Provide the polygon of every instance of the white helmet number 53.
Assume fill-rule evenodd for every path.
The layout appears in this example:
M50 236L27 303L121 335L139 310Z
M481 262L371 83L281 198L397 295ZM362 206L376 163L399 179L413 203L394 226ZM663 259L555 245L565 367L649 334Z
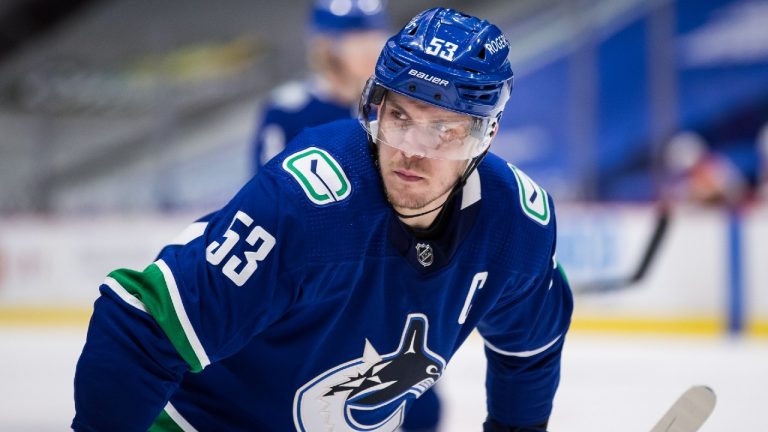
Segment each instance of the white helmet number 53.
M448 41L435 37L433 37L425 51L425 53L432 55L435 55L447 60L452 61L454 58L455 53L458 48L458 45Z

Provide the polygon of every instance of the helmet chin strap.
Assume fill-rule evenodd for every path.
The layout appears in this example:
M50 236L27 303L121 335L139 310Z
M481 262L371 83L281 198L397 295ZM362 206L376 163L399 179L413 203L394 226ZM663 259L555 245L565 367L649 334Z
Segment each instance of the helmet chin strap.
M438 211L444 210L446 206L452 199L463 187L465 185L468 178L474 171L484 158L488 151L487 148L483 153L470 160L469 164L462 175L457 181L447 198L438 206L430 210L416 214L406 215L399 212L392 206L394 212L402 219L410 219L426 215ZM439 218L435 219L439 221Z

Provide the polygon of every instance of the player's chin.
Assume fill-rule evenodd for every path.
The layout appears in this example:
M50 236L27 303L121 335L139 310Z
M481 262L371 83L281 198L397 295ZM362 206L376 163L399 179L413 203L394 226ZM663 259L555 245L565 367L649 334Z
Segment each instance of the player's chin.
M420 195L413 193L413 191L408 190L409 188L400 186L402 187L387 187L387 196L390 203L396 207L409 210L420 207L421 202Z
M424 211L434 200L430 199L429 200L425 194L417 193L404 193L394 196L390 195L390 202L397 207L411 213L418 213Z

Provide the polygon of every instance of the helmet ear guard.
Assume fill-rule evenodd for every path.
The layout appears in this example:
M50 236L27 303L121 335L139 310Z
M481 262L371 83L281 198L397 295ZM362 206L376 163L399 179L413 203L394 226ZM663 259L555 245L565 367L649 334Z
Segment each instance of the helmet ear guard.
M365 86L361 96L359 113L366 117L371 114L371 106L373 105L377 106L381 105L387 92L387 89L378 83L373 75L368 81Z
M377 120L378 114L373 108L382 105L387 89L377 83L373 75L368 80L361 95L358 112L358 119L362 126L369 134L374 143L378 135L378 122Z
M379 105L383 102L384 97L387 91L385 87L376 84L372 90L371 99L371 103Z

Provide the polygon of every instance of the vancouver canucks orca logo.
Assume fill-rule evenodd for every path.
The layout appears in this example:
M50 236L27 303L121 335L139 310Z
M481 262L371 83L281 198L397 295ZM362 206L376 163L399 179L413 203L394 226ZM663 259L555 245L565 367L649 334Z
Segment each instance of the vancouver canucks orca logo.
M407 400L417 398L433 385L443 372L445 365L445 360L427 347L428 320L424 314L410 314L405 325L398 348L389 354L380 355L366 338L363 356L326 371L304 385L296 393L294 399L294 423L297 430L309 432L322 431L393 431L403 423Z

